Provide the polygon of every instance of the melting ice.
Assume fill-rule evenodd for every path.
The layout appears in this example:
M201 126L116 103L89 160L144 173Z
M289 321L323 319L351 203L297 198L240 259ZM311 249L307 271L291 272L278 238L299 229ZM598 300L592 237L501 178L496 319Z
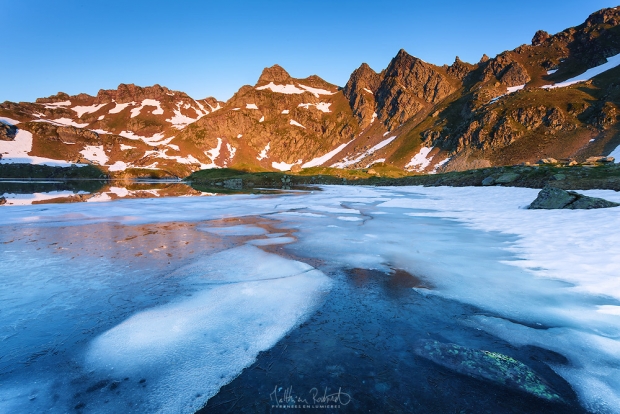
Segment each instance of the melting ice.
M0 283L0 340L4 354L0 361L0 412L65 412L78 408L86 412L193 412L255 360L259 352L270 348L311 314L335 283L323 270L331 268L402 269L421 278L434 288L423 292L474 305L483 311L462 324L484 330L517 346L533 345L563 354L570 363L551 367L571 384L585 408L597 412L620 412L620 278L620 244L614 231L620 224L619 210L549 211L523 209L536 197L536 190L511 188L323 187L324 191L263 196L242 195L211 198L178 198L116 201L112 203L17 207L2 210L0 239ZM141 236L121 237L109 244L89 242L62 243L63 236L95 224L107 229L145 229ZM174 222L187 226L145 248L146 239ZM276 245L300 258L317 259L326 265L318 268L268 250ZM191 237L206 237L201 248L171 246ZM231 218L268 220L278 232L257 224L241 224ZM620 195L610 191L585 191L589 194L620 202ZM152 254L153 259L141 263L136 251Z

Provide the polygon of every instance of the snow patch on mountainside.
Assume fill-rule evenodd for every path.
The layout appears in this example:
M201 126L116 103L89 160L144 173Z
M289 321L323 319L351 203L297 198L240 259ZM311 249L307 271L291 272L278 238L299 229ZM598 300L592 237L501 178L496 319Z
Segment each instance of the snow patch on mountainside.
M73 126L79 128L83 128L89 125L89 123L78 123L71 119L67 118L58 118L60 119L50 120L35 120L35 122L46 122L58 125L69 126Z
M73 164L66 160L60 160L27 155L32 151L33 139L32 133L18 128L14 140L10 141L6 141L0 140L0 155L2 155L0 162L2 164L24 163L40 165L57 166L67 167ZM15 125L20 122L10 118L2 117L0 120L4 124ZM83 166L83 164L75 164L79 166Z
M201 164L201 169L205 169L220 168L216 165L215 160L219 157L220 153L222 144L222 140L221 138L217 138L217 143L216 147L204 152L205 155L210 159L211 163L209 164Z
M382 141L366 151L355 158L349 160L349 157L345 157L343 161L333 164L332 167L337 168L345 168L349 166L353 165L365 158L373 154L377 151L381 149L391 143L398 136L392 136Z
M268 152L270 149L270 143L268 143L262 151L261 151L256 159L260 161L263 159L268 158Z
M83 150L80 151L80 155L81 153L85 159L103 166L108 162L109 158L105 153L103 145L97 146L85 146Z
M115 163L110 166L109 167L109 171L125 171L128 166L125 162L121 161L116 161Z
M108 113L112 114L119 113L126 108L131 105L136 105L136 103L135 102L132 102L128 103L124 103L122 104L116 103L116 106L109 111Z
M291 119L290 121L290 125L292 125L300 127L306 129L306 127L301 124L300 123L296 121Z
M308 162L302 165L302 168L309 168L319 166L328 161L342 151L346 146L350 144L353 140L349 141L349 142L342 144L333 150L329 152L322 156L315 158Z
M255 88L258 90L264 90L268 89L273 92L287 94L301 94L307 92L311 93L317 98L321 95L332 95L336 93L324 89L316 88L311 87L300 84L296 86L292 84L280 85L270 82L269 84Z
M332 95L338 92L332 92L324 89L316 88L311 87L300 84L299 85L300 87L313 94L314 94L315 97L319 98L319 95Z
M553 85L546 85L541 88L546 89L553 89L562 87L566 87L571 85L589 80L594 77L606 71L614 68L620 65L620 54L616 55L608 58L606 63L596 67L589 69L582 74L575 77L569 79L563 82L557 83Z
M255 104L248 104L250 103L246 104L246 109L258 109L257 105Z
M58 102L52 103L48 103L44 104L44 107L48 109L53 109L65 106L68 106L72 104L71 102L67 100L67 101Z
M507 93L510 94L518 91L524 89L525 85L525 84L521 85L511 87L507 87Z
M81 118L82 115L86 113L93 113L97 111L106 105L108 104L104 103L103 104L87 106L78 106L71 108L71 109L77 113L78 118Z
M229 161L232 161L236 153L237 149L233 146L231 144L227 143L226 145L229 153Z
M152 114L156 115L160 115L164 113L163 109L161 108L161 104L159 101L152 99L144 99L142 102L140 107L134 108L131 111L131 118L133 118L139 115L142 109L147 106L154 106L157 108L151 112Z
M301 103L297 106L302 107L308 110L310 106L314 106L319 110L323 112L327 113L331 112L329 108L329 106L332 104L330 103L321 102L316 104L310 103Z
M299 159L297 162L289 164L290 163L280 162L272 162L272 167L281 171L288 171L295 165L297 165L302 164L303 160Z
M411 159L409 163L405 165L406 169L420 172L429 166L432 160L433 156L428 157L429 153L433 150L433 147L422 147L418 153Z
M183 104L183 102L176 102L176 109L173 110L174 116L165 120L172 124L174 128L179 129L184 129L188 125L200 119L204 115L197 109L192 107L197 114L198 118L192 118L182 114L181 111L181 107ZM183 108L188 109L192 106L189 104L185 104Z

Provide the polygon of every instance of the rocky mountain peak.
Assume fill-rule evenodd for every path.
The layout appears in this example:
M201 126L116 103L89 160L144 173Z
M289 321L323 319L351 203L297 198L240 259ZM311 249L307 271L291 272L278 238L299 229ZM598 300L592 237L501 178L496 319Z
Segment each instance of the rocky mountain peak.
M186 93L172 91L169 89L158 84L146 87L141 87L134 84L120 84L117 89L105 90L99 90L97 97L97 101L101 103L115 101L119 103L139 102L145 99L167 100L171 96L177 95L180 97L187 97Z
M616 7L603 9L594 13L589 16L585 23L586 27L602 24L618 25L620 22L620 6Z
M359 68L355 69L345 87L345 96L349 92L355 89L359 89L366 88L374 93L377 89L381 81L380 75L376 72L366 63L362 63Z
M374 119L373 115L375 111L375 103L374 96L381 83L381 75L376 72L366 63L361 63L363 64L352 73L349 80L343 89L343 93L348 100L355 116L362 127L368 126Z
M533 46L538 46L542 44L544 42L552 36L547 32L543 30L538 30L535 34L531 42Z
M272 82L278 84L286 83L292 79L289 73L283 68L276 64L272 66L265 68L261 74L256 85Z
M50 97L41 98L37 98L35 102L38 103L48 103L61 102L69 100L70 96L66 93L62 92L59 92L55 95L49 96Z
M463 80L475 67L475 65L470 64L461 60L457 55L454 62L451 66L447 67L448 74L458 79Z

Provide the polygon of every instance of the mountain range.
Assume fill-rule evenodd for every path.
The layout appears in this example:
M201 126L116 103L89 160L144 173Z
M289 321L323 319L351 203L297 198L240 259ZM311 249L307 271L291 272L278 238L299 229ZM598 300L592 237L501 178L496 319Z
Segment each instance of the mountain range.
M100 90L96 96L59 94L29 102L5 102L0 105L0 162L57 165L96 164L113 176L186 176L199 169L226 167L251 171L297 171L304 168L325 167L361 169L386 166L418 174L530 163L549 158L583 160L592 156L613 155L620 144L619 124L620 90L620 7L601 10L589 16L584 23L553 35L539 30L530 43L490 58L484 54L478 63L465 63L457 57L452 65L435 66L400 50L383 71L377 72L364 63L354 71L345 86L332 85L316 75L296 80L277 64L264 70L255 85L244 85L226 103L212 97L197 100L181 92L157 85L149 87L121 84L116 90Z

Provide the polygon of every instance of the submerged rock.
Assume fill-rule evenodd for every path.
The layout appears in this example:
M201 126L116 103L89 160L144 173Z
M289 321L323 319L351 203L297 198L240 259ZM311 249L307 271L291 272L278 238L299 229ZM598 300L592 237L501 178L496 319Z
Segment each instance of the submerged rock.
M524 364L508 356L498 353L477 349L468 348L450 343L443 343L433 340L421 340L413 351L418 355L435 363L464 375L480 379L488 380L507 387L520 390L551 402L565 402L562 398L541 378L530 368Z
M558 188L550 187L544 187L539 193L536 199L530 204L529 209L585 209L604 208L620 206L618 203L608 201L600 198L590 197L571 191L566 191Z

